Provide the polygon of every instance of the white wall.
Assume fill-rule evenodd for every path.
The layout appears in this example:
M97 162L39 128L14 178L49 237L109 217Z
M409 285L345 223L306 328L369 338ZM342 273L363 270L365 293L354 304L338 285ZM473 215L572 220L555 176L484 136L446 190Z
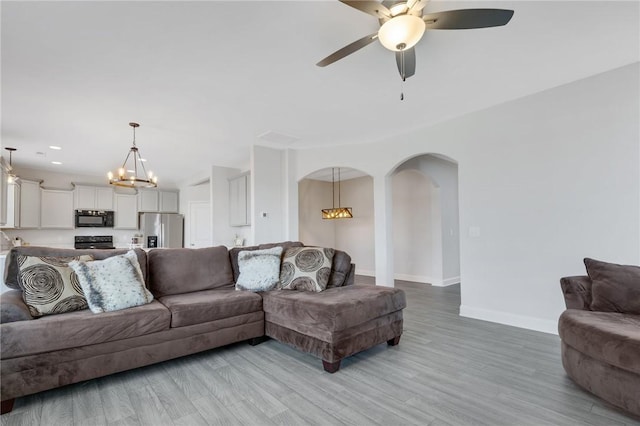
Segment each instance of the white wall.
M287 187L285 183L287 178L286 155L285 151L261 146L253 146L251 155L252 216L251 237L251 244L257 244L281 241L287 238L284 209L286 202Z
M419 171L409 169L400 171L392 177L394 266L395 278L410 281L427 283L442 282L442 265L441 222L439 190L429 178Z
M353 219L332 220L335 224L335 247L349 254L356 266L356 273L363 275L374 275L375 265L375 247L373 195L373 179L369 176L341 181L341 207L353 207Z
M340 146L339 165L334 150L324 148L297 151L296 174L298 179L316 170L337 165L359 169L374 177L374 192L379 200L385 200L385 178L404 160L426 153L439 153L457 161L459 174L460 248L463 315L555 333L558 316L565 308L558 281L561 276L585 273L581 258L588 256L617 263L640 264L640 138L638 126L640 66L636 63L621 68L425 128L410 131L389 139L366 145ZM382 223L376 227L376 259L380 249L391 252L393 246ZM375 210L385 217L387 211L376 201ZM467 231L472 227L480 232L472 238Z

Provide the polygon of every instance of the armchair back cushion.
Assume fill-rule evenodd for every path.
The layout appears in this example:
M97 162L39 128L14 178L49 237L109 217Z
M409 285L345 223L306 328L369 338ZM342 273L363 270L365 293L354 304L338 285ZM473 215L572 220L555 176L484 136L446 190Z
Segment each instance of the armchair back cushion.
M230 263L227 248L222 246L197 249L182 248L168 249L158 249L150 250L148 254L149 280L148 286L155 297L221 288L234 288L233 274Z
M591 310L593 311L626 313L631 314L640 314L640 267L628 265L621 265L585 258L584 261L589 277L592 282L592 295Z

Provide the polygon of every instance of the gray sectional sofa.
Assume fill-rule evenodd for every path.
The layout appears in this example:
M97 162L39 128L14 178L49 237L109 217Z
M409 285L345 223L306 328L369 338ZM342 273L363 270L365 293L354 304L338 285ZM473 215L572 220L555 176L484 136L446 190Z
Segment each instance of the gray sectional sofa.
M127 250L80 250L39 247L16 247L8 254L5 270L5 284L14 289L0 295L0 395L3 413L11 411L15 398L171 359L241 341L257 344L268 336L321 358L327 372L337 372L342 358L381 343L397 344L402 332L402 309L407 305L402 290L384 287L354 285L354 267L348 254L336 250L327 290L319 293L283 290L258 293L234 290L239 271L237 257L240 250L252 250L280 245L285 247L302 246L298 241L229 250L220 247L197 249L178 249L136 250L146 285L155 298L151 303L127 309L97 314L84 310L33 318L23 300L18 279L20 256L66 257L89 254L98 260L123 253Z
M585 258L588 275L565 277L561 279L561 285L567 309L562 313L559 319L558 329L561 340L562 363L566 372L577 384L606 401L636 416L640 416L640 267L607 263Z

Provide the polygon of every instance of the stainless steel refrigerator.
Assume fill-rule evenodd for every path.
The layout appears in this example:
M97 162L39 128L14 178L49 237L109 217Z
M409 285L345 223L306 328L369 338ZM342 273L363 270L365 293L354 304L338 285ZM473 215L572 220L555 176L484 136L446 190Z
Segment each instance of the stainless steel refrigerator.
M183 215L170 213L140 213L140 229L143 234L143 243L146 248L180 248L184 247L183 236L184 220Z

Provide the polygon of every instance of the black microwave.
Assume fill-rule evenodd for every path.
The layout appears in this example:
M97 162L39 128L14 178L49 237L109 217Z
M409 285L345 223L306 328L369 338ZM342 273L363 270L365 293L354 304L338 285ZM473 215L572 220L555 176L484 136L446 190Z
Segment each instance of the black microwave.
M94 210L76 210L75 217L75 228L86 227L114 227L114 211Z

